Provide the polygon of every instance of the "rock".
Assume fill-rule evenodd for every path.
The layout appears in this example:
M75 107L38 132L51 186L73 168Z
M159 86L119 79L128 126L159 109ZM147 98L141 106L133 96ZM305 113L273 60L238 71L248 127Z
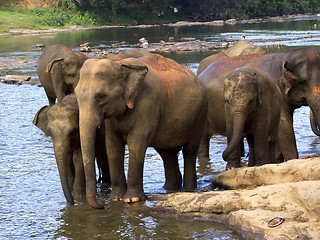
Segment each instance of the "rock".
M293 239L320 239L320 158L308 158L310 159L292 160L286 163L276 164L271 164L258 167L249 167L231 170L220 174L215 177L215 181L219 181L221 185L234 188L236 190L215 191L196 193L177 193L169 194L161 198L156 207L173 210L180 215L191 216L202 216L203 219L214 219L226 224L231 228L237 231L246 239L268 239L272 240ZM284 218L284 221L275 227L269 227L267 222L276 217Z
M195 41L196 39L197 38L189 37L183 37L182 36L181 41Z
M83 43L85 44L81 44L80 47L80 51L83 52L91 52L92 51L90 45L89 47L89 43Z
M270 185L289 182L296 182L305 181L320 180L320 158L306 158L308 159L291 160L285 163L279 164L269 164L254 168L254 167L232 169L222 173L216 176L212 179L212 184L219 186L229 189L247 188L248 187L252 188L257 186L266 185Z
M35 51L41 51L45 48L45 44L39 43L40 44L36 44L32 45L32 50Z
M237 23L236 19L229 19L225 21L226 24L235 25Z
M13 75L7 75L6 77L1 79L2 84L3 83L12 84L29 84L29 82L31 78L31 76L27 76Z

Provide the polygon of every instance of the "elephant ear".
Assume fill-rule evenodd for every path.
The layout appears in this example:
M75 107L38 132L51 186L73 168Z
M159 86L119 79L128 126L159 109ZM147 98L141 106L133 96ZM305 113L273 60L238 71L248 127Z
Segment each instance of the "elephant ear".
M59 62L65 60L62 58L58 58L54 59L50 62L49 63L47 66L46 70L44 71L46 72L50 72L52 68L54 63Z
M288 93L289 92L291 88L304 81L308 80L308 66L309 60L307 52L303 49L298 49L291 52L289 52L284 62L283 67L283 76L282 83L284 87L285 85L286 93Z
M136 97L137 97L141 84L145 78L148 71L148 67L140 60L133 58L129 58L122 61L120 61L121 69L121 70L125 77L126 81L125 80L124 93L124 97L128 108L131 109L134 107Z
M287 61L285 61L285 62L283 65L283 77L281 80L282 87L285 89L285 93L288 94L292 87L298 83L299 81L298 77L294 72L293 66Z
M41 130L48 136L50 135L47 127L48 125L48 121L47 112L49 108L49 106L47 105L39 109L35 115L35 116L32 122L35 125Z

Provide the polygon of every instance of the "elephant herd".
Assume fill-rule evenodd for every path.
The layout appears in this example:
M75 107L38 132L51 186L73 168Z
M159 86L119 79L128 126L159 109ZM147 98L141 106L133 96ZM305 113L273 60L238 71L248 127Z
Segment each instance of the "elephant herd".
M74 198L84 194L90 207L100 209L104 207L96 199L96 161L99 172L99 180L113 187L110 196L113 201L136 202L145 199L143 188L143 170L145 154L148 147L153 147L163 159L165 174L164 189L192 191L197 187L196 176L196 158L209 158L209 140L213 134L218 133L227 136L228 146L222 154L228 168L239 168L244 136L249 144L249 166L260 165L298 158L298 154L293 127L293 111L302 106L311 106L310 118L314 133L319 134L320 110L320 53L310 48L297 49L286 53L269 54L260 49L250 47L243 52L243 44L235 44L233 49L209 57L200 62L197 75L187 68L168 58L139 49L130 50L118 57L113 56L105 59L89 59L83 54L75 53L63 45L54 45L47 48L40 57L38 65L38 75L49 101L49 105L41 108L35 115L33 123L52 139L57 164L63 191L68 202L74 205ZM125 145L129 146L129 161L127 180L124 170ZM178 154L182 150L184 161L184 174L179 173ZM235 56L229 53L237 49Z

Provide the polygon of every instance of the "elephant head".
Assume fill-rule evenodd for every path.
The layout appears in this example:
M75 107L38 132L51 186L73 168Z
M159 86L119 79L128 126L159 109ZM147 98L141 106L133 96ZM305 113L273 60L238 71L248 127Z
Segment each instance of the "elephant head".
M255 72L251 70L247 70L242 67L241 69L237 70L226 76L224 83L224 91L225 101L227 128L227 133L228 139L231 139L226 150L223 153L223 159L230 159L230 155L235 152L236 147L240 152L240 142L244 134L245 122L250 119L253 112L257 107L261 101L261 88ZM241 165L236 165L234 167L238 167Z
M320 119L320 54L316 50L309 48L305 48L303 49L297 49L286 54L283 64L283 73L282 86L284 90L285 94L285 100L294 108L301 107L299 106L307 105L310 107L315 119L314 123L319 127Z
M96 130L104 118L115 118L119 117L127 111L129 111L135 107L135 102L141 85L147 73L148 69L146 65L140 60L132 58L128 58L120 61L113 61L106 59L101 60L95 59L90 59L85 62L80 72L80 79L75 91L78 100L79 108L80 134L82 155L85 168L86 184L86 195L88 203L94 208L103 208L103 206L96 201L96 189L94 159L94 146Z
M61 101L64 96L73 93L75 88L79 82L80 74L80 70L83 64L87 59L87 58L84 54L72 52L62 57L55 58L49 62L47 66L45 71L49 73L51 77L53 84L58 100Z
M44 133L52 138L53 146L63 191L68 202L73 205L74 203L72 192L74 177L74 172L73 157L73 152L75 147L80 145L79 141L78 118L78 109L75 96L67 96L69 103L63 102L56 104L51 107L47 106L42 107L35 115L33 122L37 127L41 129ZM83 181L84 181L84 177L82 177ZM81 184L84 186L84 182ZM84 192L83 188L82 192Z

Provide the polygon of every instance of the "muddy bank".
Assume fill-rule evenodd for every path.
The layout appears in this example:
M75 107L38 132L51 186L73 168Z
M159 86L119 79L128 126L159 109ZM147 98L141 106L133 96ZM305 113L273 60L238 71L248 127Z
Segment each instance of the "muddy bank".
M196 218L205 220L213 219L224 223L237 231L247 239L320 239L320 158L310 158L308 159L292 160L288 162L280 164L271 164L259 167L249 167L227 171L215 176L213 182L218 185L234 189L232 190L205 192L203 193L175 193L164 196L156 205L157 207L172 211L181 218L185 217Z

